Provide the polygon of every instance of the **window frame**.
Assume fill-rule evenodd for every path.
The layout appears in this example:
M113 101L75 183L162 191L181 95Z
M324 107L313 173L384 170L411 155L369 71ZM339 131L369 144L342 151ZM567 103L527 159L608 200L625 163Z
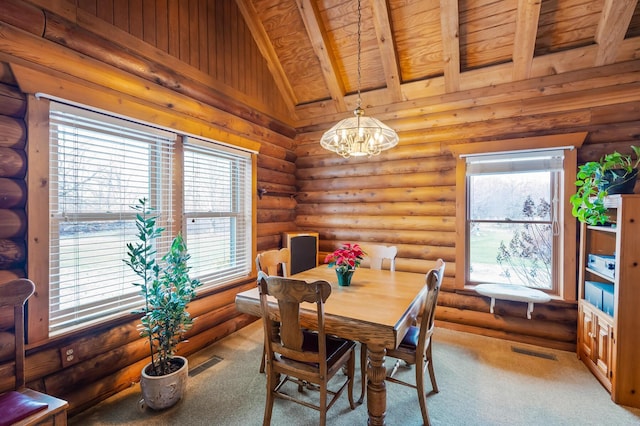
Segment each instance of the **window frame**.
M72 335L85 333L90 329L97 327L103 328L122 321L130 315L124 313L116 319L101 321L53 336L49 336L49 214L49 184L48 180L50 161L48 149L49 141L49 118L50 100L68 103L79 107L152 126L178 135L173 168L180 169L182 161L182 137L193 135L183 129L198 130L198 138L207 142L247 152L250 158L248 168L250 175L252 195L257 185L257 154L260 148L260 143L219 131L209 123L200 124L191 117L175 113L171 128L152 124L157 116L157 109L147 106L141 110L135 100L118 101L116 105L86 106L96 99L100 99L101 90L89 89L82 93L86 103L39 93L27 95L27 122L29 138L26 148L29 161L29 172L27 176L27 190L30 195L27 204L27 212L29 224L27 239L27 249L29 253L26 266L27 274L36 284L36 292L27 305L28 313L28 344L35 346ZM250 258L255 256L256 226L257 222L255 197L251 197L250 227ZM242 283L255 271L251 261L248 276L218 283L208 290L201 291L200 296ZM174 197L179 200L174 206L174 217L182 217L182 186L183 178L181 173L178 178L180 183L174 191ZM112 110L124 110L137 113L129 116L108 112ZM180 230L181 223L177 222L174 231ZM218 140L222 134L227 140Z
M449 149L456 159L456 209L457 213L456 218L456 267L455 280L448 286L452 291L473 290L474 286L467 282L468 260L466 256L467 250L468 236L466 230L468 204L466 166L465 155L543 149L564 149L565 155L563 168L565 177L560 201L562 220L561 234L559 241L562 261L558 267L558 288L553 297L569 301L577 301L576 280L577 225L569 207L569 197L575 190L575 178L577 167L577 148L581 147L587 134L586 132L558 135L550 135L526 138L449 145Z

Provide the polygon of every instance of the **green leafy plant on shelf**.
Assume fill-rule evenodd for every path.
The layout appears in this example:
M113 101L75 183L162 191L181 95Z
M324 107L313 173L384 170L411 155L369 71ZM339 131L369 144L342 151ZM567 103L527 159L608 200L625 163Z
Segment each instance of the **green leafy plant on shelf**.
M640 162L640 147L631 146L636 158L634 160L631 155L615 152L605 155L598 161L587 162L579 167L575 184L578 188L576 193L571 195L572 213L579 221L592 225L605 224L609 219L607 215L607 209L604 203L605 197L610 194L619 193L632 193L638 173L637 167Z
M140 199L137 205L131 207L136 211L136 226L138 230L138 243L127 243L127 252L128 258L123 261L140 277L141 282L132 283L139 288L144 300L144 307L134 312L143 314L139 328L141 336L148 338L153 372L146 373L157 376L169 374L179 367L172 360L177 344L183 340L183 335L191 326L193 321L186 309L187 305L196 295L195 289L202 284L198 280L189 278L189 268L186 262L191 259L181 233L174 238L168 251L162 258L162 263L157 263L156 242L161 236L164 229L157 226L155 212L148 204L147 199Z

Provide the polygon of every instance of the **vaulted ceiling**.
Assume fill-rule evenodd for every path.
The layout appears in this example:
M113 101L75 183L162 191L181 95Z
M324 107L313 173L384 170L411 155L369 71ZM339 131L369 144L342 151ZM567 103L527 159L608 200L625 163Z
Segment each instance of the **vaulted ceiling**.
M491 86L635 59L640 53L640 5L634 0L361 0L361 86L363 107L392 108L422 98ZM358 2L354 0L237 0L237 4L292 114L301 126L311 126L322 121L334 120L355 108L358 84L357 45Z

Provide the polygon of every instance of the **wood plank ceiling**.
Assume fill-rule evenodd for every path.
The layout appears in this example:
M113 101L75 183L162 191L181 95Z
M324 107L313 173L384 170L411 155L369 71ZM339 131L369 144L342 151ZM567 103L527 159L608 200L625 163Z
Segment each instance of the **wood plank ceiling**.
M635 59L640 52L640 6L636 0L362 0L362 35L361 85L363 107L384 107L385 112L400 109L412 100L588 68ZM353 0L235 0L299 128L344 118L344 113L355 109L357 86L357 2Z

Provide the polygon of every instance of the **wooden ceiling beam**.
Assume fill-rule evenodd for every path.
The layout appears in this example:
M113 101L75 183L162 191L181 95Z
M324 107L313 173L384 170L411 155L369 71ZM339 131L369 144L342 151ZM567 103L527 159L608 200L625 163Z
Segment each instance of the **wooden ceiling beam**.
M533 61L539 19L542 0L519 0L517 10L515 38L512 57L513 61L513 81L523 80L531 77L531 69Z
M257 46L265 60L277 86L280 91L287 106L291 114L295 116L295 107L298 103L296 96L277 55L274 48L254 7L251 0L236 0L236 3L243 16L244 20L250 31Z
M628 0L624 1L616 0L605 0L599 24L596 33L595 40L598 45L594 66L598 66L613 63L616 59L620 45L623 41L636 7L638 0Z
M323 76L332 98L336 104L338 111L346 111L347 107L344 99L345 93L344 85L339 77L338 67L323 25L321 21L321 17L316 3L309 0L301 0L296 2L305 26L308 35L314 50L320 62Z
M447 93L457 92L460 88L460 58L459 35L459 24L458 1L440 0L442 41L442 53L444 64L444 79L445 89Z
M401 88L400 74L396 50L394 44L390 18L386 0L371 0L373 15L373 20L377 38L381 61L385 75L387 89L393 102L398 102L403 100Z

